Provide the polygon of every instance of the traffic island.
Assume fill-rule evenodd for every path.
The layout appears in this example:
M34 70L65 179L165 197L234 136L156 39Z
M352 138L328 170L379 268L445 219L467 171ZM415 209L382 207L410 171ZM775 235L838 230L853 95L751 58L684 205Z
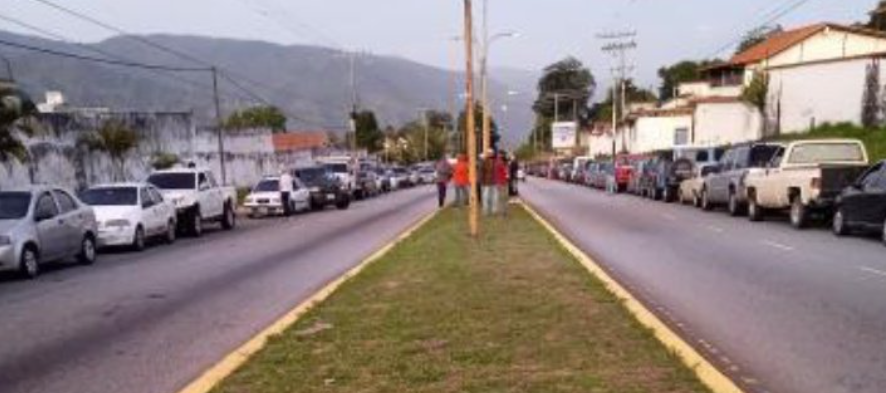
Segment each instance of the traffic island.
M520 206L512 206L507 217L484 220L482 237L477 241L467 237L465 210L447 209L350 281L282 334L270 338L267 346L212 391L220 393L361 392L704 392L709 391L680 360L657 341L652 332L640 325L613 295L560 246L546 230Z

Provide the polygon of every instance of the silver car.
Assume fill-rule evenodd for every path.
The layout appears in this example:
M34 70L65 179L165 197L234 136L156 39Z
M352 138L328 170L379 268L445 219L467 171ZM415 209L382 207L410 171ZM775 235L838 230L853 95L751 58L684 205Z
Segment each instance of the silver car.
M33 188L11 191L0 191L0 271L16 270L23 278L35 278L39 273L41 264L45 262L57 261L75 257L80 264L88 265L95 262L97 226L95 215L91 207L87 206L69 192L59 188L38 186Z

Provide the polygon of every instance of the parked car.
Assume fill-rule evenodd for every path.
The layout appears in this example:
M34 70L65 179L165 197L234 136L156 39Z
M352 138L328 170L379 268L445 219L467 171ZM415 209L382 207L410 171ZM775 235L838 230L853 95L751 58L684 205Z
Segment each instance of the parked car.
M93 208L98 224L98 233L97 240L99 248L124 246L136 251L143 251L146 247L149 238L161 238L168 244L175 243L177 235L176 209L172 202L165 200L157 188L147 183L118 183L91 187L82 193L81 199Z
M382 193L386 193L391 192L394 188L392 184L392 174L387 170L381 167L377 167L373 170L375 170L376 175L379 180L379 188Z
M635 171L634 165L636 160L641 157L626 155L621 155L617 157L613 171L615 178L617 192L626 192L633 179Z
M356 171L353 164L354 160L350 157L346 156L334 156L332 157L325 157L318 159L318 163L327 167L338 179L341 185L352 197L356 196L357 188Z
M411 177L411 173L405 168L399 166L395 166L389 170L389 174L391 179L391 183L392 189L397 190L411 187L415 185L412 181Z
M352 198L351 192L341 183L340 178L333 173L327 165L318 165L309 167L300 168L293 171L293 175L303 183L310 193L310 208L313 210L319 210L324 209L330 206L334 206L340 210L344 210L349 208Z
M94 210L64 189L38 186L28 189L5 191L0 191L0 271L16 270L23 278L35 278L39 274L41 265L46 262L62 260L75 257L80 264L89 265L96 261L96 242L98 230Z
M851 185L868 166L868 157L863 143L857 140L847 139L822 139L814 140L796 141L779 148L765 169L749 173L745 181L749 203L748 207L750 219L759 222L764 216L764 209L773 210L789 209L791 225L799 229L807 225L813 213L819 213L827 216L832 213L836 200L844 188Z
M436 181L436 170L432 167L428 166L424 166L419 168L418 173L419 180L419 184L434 184Z
M771 160L775 154L783 148L783 144L773 143L749 143L735 146L728 150L723 156L716 171L706 178L701 193L701 208L705 210L711 210L715 207L725 205L730 215L737 216L743 214L748 204L746 178L753 173L763 171L765 167Z
M357 175L357 186L356 199L364 199L376 196L380 193L380 182L375 172L370 170L361 170Z
M881 161L872 167L862 175L851 185L843 190L836 200L836 209L832 224L833 232L840 237L858 231L875 231L882 234L882 239L886 244L886 161Z
M237 200L236 190L232 187L221 186L217 183L211 170L198 168L174 168L155 172L148 177L147 182L158 188L165 199L171 201L176 206L178 227L196 238L202 236L204 231L204 222L218 222L224 230L232 230L236 225L236 216L235 211Z
M271 215L281 215L285 213L282 198L279 176L270 176L262 179L251 191L247 196L244 202L244 207L248 209L250 217L255 217ZM310 193L301 180L293 176L292 194L290 194L289 209L292 212L300 212L310 210Z
M592 187L602 190L606 189L608 179L613 173L613 164L610 162L600 162L596 167L594 171L591 175L591 182Z
M719 168L718 164L714 163L708 163L704 164L697 164L693 166L693 172L691 176L681 182L678 194L678 203L685 204L689 203L696 207L701 207L701 192L705 179L712 174L716 172Z

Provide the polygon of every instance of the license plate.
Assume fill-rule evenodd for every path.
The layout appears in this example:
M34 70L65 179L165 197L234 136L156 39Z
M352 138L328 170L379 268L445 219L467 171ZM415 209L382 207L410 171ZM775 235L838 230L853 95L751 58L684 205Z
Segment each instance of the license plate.
M258 213L261 215L267 215L268 213L268 208L264 207L260 207L258 210Z
M335 200L335 194L327 194L327 200L331 201Z

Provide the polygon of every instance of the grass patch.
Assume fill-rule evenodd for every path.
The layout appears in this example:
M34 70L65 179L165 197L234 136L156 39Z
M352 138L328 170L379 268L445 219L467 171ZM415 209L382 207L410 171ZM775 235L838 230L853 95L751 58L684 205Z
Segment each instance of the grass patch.
M859 139L864 143L867 149L871 162L877 162L881 160L886 160L886 128L865 128L849 123L832 124L826 123L809 132L800 134L785 134L773 139L778 140L798 140L828 138L842 138Z
M521 208L513 207L507 218L485 220L482 239L475 241L467 237L464 211L447 210L320 305L285 333L272 339L265 349L213 391L223 393L346 392L612 392L624 393L707 392L707 388L645 329L537 223Z

